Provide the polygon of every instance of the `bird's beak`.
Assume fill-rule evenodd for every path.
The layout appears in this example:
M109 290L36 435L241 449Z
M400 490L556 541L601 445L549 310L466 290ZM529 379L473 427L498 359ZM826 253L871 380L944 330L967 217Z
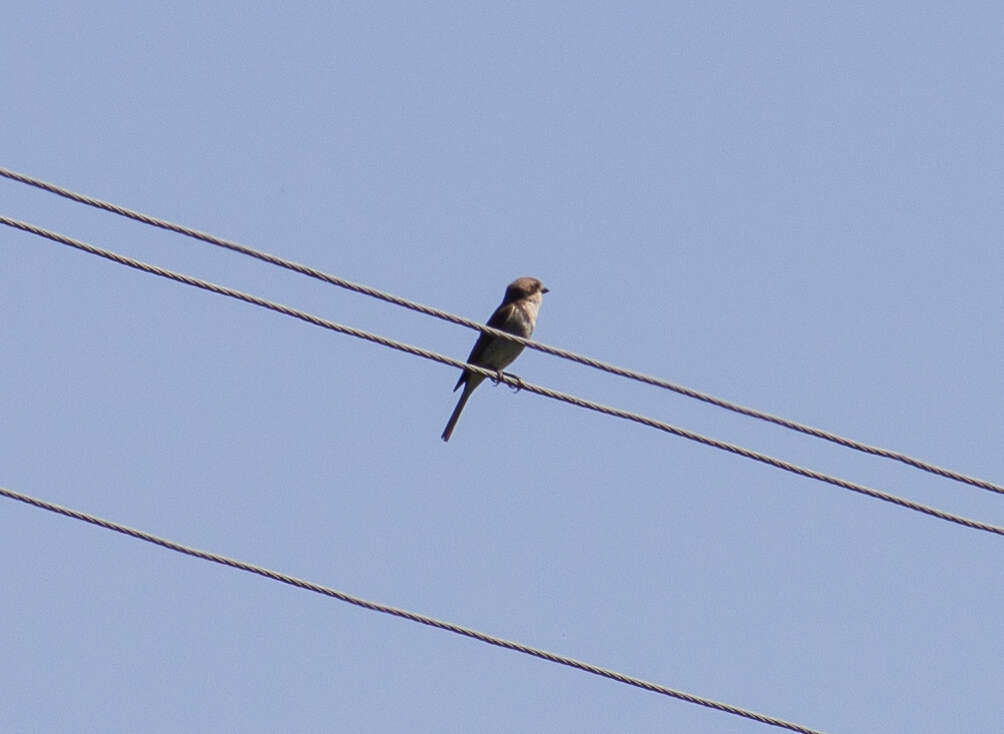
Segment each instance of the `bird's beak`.
M544 294L545 294L551 291L547 288L542 286L541 289L541 293Z

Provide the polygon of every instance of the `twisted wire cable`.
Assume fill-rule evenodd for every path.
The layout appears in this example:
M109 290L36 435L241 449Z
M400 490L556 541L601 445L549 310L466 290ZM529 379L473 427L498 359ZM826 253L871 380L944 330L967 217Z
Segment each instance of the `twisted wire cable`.
M669 381L503 332L471 320L326 273L322 271L209 234L72 191L48 182L0 167L0 176L55 194L64 198L245 255L339 287L456 324L515 341L529 348L612 374L661 388L733 412L770 423L857 451L902 463L923 471L1003 495L1004 486L938 466L903 453L867 444L830 432L719 398Z
M92 515L35 498L0 486L0 495L45 510L84 522L190 556L254 574L298 588L320 594L369 610L398 617L562 665L666 696L803 734L821 734L821 732L773 717L666 687L571 658L504 639L417 613L370 601L324 586L269 569L184 545Z
M614 408L526 382L519 378L460 361L434 352L330 321L308 313L252 295L136 260L20 221L0 216L0 223L135 269L242 301L298 319L314 325L457 368L474 371L517 388L600 413L628 420L769 465L782 470L826 483L969 528L1004 536L1004 528L948 513L941 510L807 468L726 442L715 439L638 414ZM506 339L512 335L500 332Z

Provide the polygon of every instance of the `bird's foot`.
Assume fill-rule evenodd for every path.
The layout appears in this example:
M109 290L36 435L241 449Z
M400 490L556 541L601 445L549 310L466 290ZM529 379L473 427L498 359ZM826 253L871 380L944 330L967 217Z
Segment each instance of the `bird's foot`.
M514 374L508 373L503 373L508 377L513 380L515 380L515 384L509 384L509 387L513 389L515 393L522 390L525 386L525 384L520 376Z

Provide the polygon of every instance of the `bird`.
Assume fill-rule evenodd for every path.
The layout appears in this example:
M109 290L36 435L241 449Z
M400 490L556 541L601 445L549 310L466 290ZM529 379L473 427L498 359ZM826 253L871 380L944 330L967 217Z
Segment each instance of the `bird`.
M508 285L503 300L487 322L488 326L528 339L533 332L542 295L550 291L535 277L520 277ZM497 371L500 380L503 369L513 362L524 349L524 345L507 339L482 332L467 359L467 363ZM472 393L485 380L485 375L465 369L454 388L454 392L463 385L464 389L441 437L444 442L449 440L462 411Z

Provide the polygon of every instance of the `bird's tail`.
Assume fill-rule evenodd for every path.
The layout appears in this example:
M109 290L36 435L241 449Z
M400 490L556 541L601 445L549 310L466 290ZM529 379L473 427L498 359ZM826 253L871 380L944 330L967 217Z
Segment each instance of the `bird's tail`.
M441 436L443 441L449 441L461 413L474 389L480 381L469 380L464 386L463 391L453 412Z

